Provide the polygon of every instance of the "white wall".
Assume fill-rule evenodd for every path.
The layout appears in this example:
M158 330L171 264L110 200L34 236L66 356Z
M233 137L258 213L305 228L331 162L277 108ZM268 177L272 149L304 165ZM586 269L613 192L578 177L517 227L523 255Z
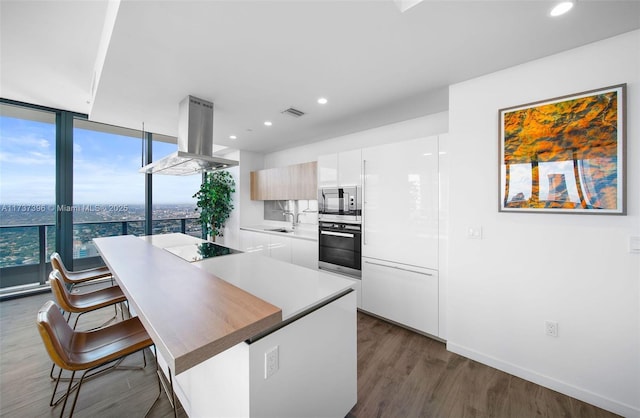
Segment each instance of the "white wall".
M242 226L260 223L263 219L264 215L264 207L262 201L254 201L250 199L250 172L264 168L264 158L263 154L245 151L240 151L240 222Z
M640 30L451 86L449 101L450 216L448 302L448 349L626 416L640 416L640 255L628 252L631 235L640 236L640 101ZM627 83L627 216L593 215L498 213L498 109L621 83ZM559 337L545 336L544 320L559 321ZM472 226L483 227L483 240L467 239L467 229Z
M354 133L276 152L265 155L265 168L272 168L313 161L320 155L356 149L365 147L418 138L448 132L448 112L437 113L405 121Z
M250 199L250 172L256 170L263 168L263 155L246 151L235 151L223 157L226 158L239 161L239 166L227 169L232 175L236 184L235 188L236 192L233 197L233 202L234 208L228 220L225 225L223 237L218 237L216 241L233 248L241 249L240 234L240 226L259 224L262 223L263 215L263 201L254 201Z

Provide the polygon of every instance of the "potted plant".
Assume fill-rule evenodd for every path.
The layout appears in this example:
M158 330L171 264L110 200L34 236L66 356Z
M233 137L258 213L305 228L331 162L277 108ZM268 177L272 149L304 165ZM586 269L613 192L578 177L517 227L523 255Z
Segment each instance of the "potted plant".
M200 220L202 224L202 231L203 239L207 239L210 235L212 241L217 236L222 236L225 223L229 217L233 208L232 199L232 195L235 191L235 181L229 172L225 171L216 171L209 173L205 173L203 177L203 181L198 192L192 196L197 199L197 207L195 211L200 213Z

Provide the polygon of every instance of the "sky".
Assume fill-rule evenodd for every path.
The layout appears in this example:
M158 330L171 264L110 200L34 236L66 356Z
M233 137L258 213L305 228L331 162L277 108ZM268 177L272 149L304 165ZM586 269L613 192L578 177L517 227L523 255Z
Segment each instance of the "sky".
M74 204L144 204L144 174L138 172L141 165L141 139L81 129L74 129ZM55 124L0 116L0 204L53 204L55 200ZM193 196L198 190L201 179L200 175L184 176L164 176L156 175L153 179L153 204L194 203ZM153 142L153 152L157 159L175 151L178 146L169 143Z

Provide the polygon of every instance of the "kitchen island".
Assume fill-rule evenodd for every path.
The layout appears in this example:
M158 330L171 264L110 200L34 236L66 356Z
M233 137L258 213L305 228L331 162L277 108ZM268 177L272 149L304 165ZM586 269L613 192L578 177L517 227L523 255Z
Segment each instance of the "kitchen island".
M95 239L96 245L157 347L160 365L189 416L224 417L270 416L275 417L344 417L356 403L356 302L349 281L318 271L304 268L256 254L237 253L196 261L175 254L184 254L181 247L198 246L208 243L179 233L141 238L124 236Z

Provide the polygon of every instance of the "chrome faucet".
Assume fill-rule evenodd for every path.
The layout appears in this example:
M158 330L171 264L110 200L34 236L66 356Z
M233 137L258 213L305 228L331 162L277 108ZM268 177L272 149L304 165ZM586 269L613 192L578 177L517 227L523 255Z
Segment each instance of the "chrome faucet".
M283 215L286 218L287 215L291 215L291 221L292 223L291 228L294 230L299 221L299 214L295 213L296 212L285 211L284 213L283 211Z

